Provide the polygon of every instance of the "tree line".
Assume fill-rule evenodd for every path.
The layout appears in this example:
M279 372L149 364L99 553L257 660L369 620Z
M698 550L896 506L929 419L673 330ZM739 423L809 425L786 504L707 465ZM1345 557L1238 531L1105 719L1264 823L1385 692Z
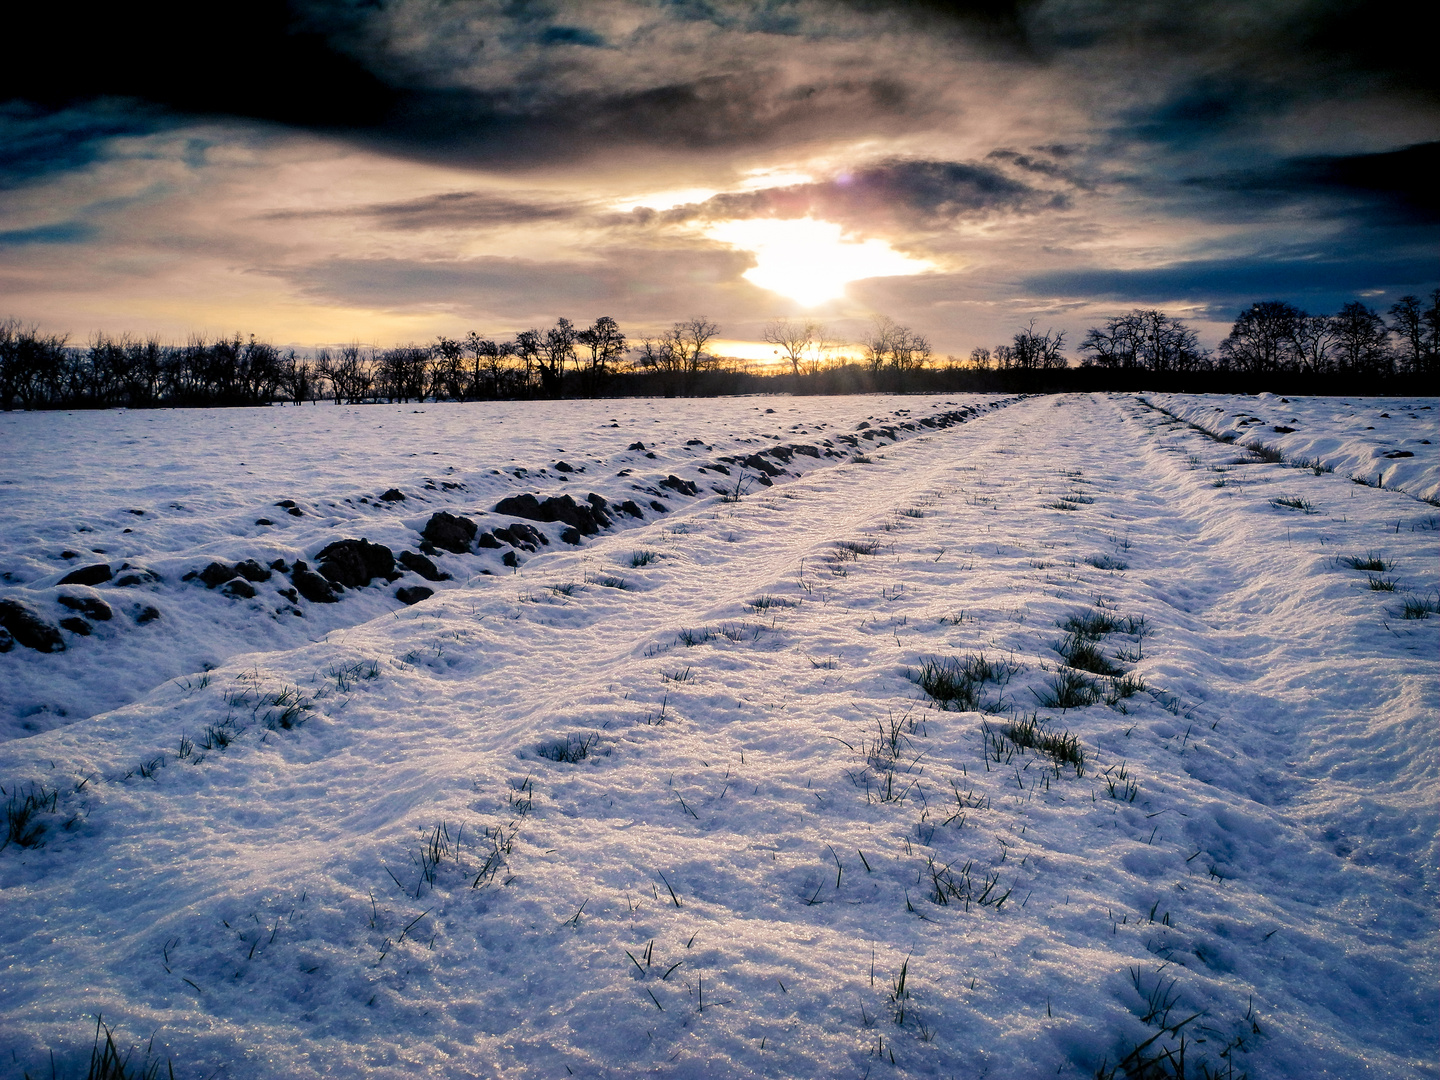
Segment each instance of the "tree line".
M1284 301L1261 301L1244 310L1215 350L1205 350L1185 321L1157 310L1136 309L1087 330L1073 359L1065 353L1065 331L1038 330L1033 320L995 348L977 348L965 359L937 359L926 336L880 315L856 341L844 341L817 320L776 319L762 333L778 363L761 366L715 355L719 325L700 315L633 343L609 315L581 329L564 317L548 330L526 329L503 341L477 334L381 349L352 344L301 355L249 336L174 343L98 334L84 347L11 320L0 320L0 406L5 409L236 406L331 399L337 403L743 393L777 391L824 393L1147 387L1158 378L1170 386L1221 391L1282 381L1290 393L1371 390L1398 382L1416 386L1440 373L1440 289L1425 299L1405 295L1383 315L1358 300L1331 315L1310 314Z
M13 319L0 320L0 406L6 409L133 407L257 406L284 400L299 404L329 398L340 404L498 398L584 396L599 394L630 347L614 318L603 316L582 330L563 317L550 330L526 329L505 342L486 339L473 332L461 340L441 336L429 345L407 344L383 350L356 344L314 350L309 356L241 335L209 341L196 337L180 345L99 333L86 346L71 346L66 335L44 334ZM707 336L691 351L703 352ZM702 368L692 355L690 367Z
M1312 314L1284 301L1258 301L1242 312L1213 354L1198 348L1194 334L1180 321L1158 311L1133 311L1089 330L1080 348L1087 354L1081 363L1114 369L1143 368L1157 372L1209 371L1253 375L1272 373L1324 376L1381 377L1434 375L1440 368L1440 289L1426 301L1407 295L1389 307L1389 320L1361 301L1351 301L1333 315Z

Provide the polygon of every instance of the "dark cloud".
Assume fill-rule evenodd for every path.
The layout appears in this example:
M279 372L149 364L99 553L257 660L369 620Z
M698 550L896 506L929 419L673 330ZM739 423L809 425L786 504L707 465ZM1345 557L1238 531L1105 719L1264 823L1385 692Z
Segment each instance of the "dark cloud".
M63 45L63 64L42 46L20 62L0 66L0 99L52 111L118 96L188 116L238 116L373 139L404 153L503 168L643 146L666 150L773 146L830 135L889 135L922 128L948 108L938 100L975 56L1072 82L1094 96L1118 136L1187 147L1304 103L1371 95L1438 100L1426 36L1356 0L1300 0L1296 3L1207 0L1178 5L1166 0L778 0L761 5L735 0L590 5L574 2L436 5L422 0L256 0L242 4L196 5L170 2L71 9L62 5L22 4L6 19L9 40ZM35 155L33 168L64 166L75 154L59 150ZM928 63L909 64L920 46L943 50ZM955 64L940 71L933 61L948 48Z
M0 101L22 100L44 108L57 109L104 98L132 98L186 114L241 116L309 127L357 128L382 123L397 94L361 63L328 43L323 19L313 26L302 21L284 0L246 0L242 3L200 4L162 2L88 5L81 9L61 4L20 4L6 12L6 29L11 55L0 69Z
M1440 142L1428 142L1385 153L1303 159L1298 164L1318 185L1397 197L1410 209L1431 222L1440 221Z
M784 218L816 217L844 224L863 225L873 228L895 225L910 228L939 228L958 221L1008 211L1024 211L1065 206L1067 194L1033 187L985 163L893 159L838 174L826 181L714 196L705 202L655 214L636 212L639 220L683 221L765 217Z
M1241 75L1208 75L1171 86L1158 103L1144 103L1122 114L1121 132L1146 141L1168 144L1180 148L1221 136L1254 120L1257 115L1275 114L1294 103L1294 96L1286 86L1258 85Z
M1069 155L1069 149L1063 146L1033 147L1031 153L1022 153L1007 149L997 149L987 154L987 160L1004 162L1016 168L1042 176L1061 181L1079 188L1091 188L1090 182L1059 162Z
M112 102L49 111L27 102L12 101L0 106L0 187L8 187L50 173L80 168L91 163L103 153L106 142L115 136L151 130L164 121L151 110L118 106Z
M440 228L457 228L531 224L576 219L584 210L575 204L531 201L485 192L448 192L405 201L362 205L343 209L310 211L306 210L283 211L265 215L267 220L315 220L329 218L365 218L385 228L404 231Z
M1109 299L1126 303L1192 302L1219 308L1233 308L1266 298L1284 299L1316 310L1329 311L1367 292L1416 292L1435 287L1440 276L1434 255L1416 254L1353 255L1342 259L1269 259L1253 257L1188 261L1164 268L1133 270L1083 268L1033 275L1022 282L1023 289L1040 296Z
M597 155L618 156L639 147L668 152L756 149L824 137L838 137L889 126L895 131L918 127L928 110L912 101L909 89L895 78L822 75L798 85L778 70L752 70L731 74L706 75L637 89L558 95L542 104L524 104L513 93L448 90L409 93L393 112L394 122L369 133L374 139L420 157L468 161L494 169L530 168L543 162Z
M191 117L240 117L371 139L418 156L463 159L499 167L641 144L665 148L724 147L853 129L867 118L900 117L918 111L902 82L871 73L838 76L821 64L797 81L785 72L804 52L776 64L747 54L746 35L789 32L816 38L804 7L784 2L758 12L745 5L675 4L637 12L666 24L702 23L731 38L727 63L702 64L631 48L618 68L606 35L539 4L509 4L448 26L444 9L409 10L404 0L371 4L313 0L253 0L244 4L202 5L171 3L95 7L82 15L60 5L22 5L6 21L11 41L64 43L65 63L29 62L0 64L0 102L50 112L114 98ZM32 169L64 168L76 155L74 151L30 157ZM410 53L395 46L395 39L421 41ZM512 75L498 80L484 73L503 69ZM405 33L391 33L391 21L403 22ZM600 68L592 54L611 54ZM148 130L154 117L130 130Z
M99 233L94 227L83 222L67 221L24 229L0 231L0 247L12 247L38 245L64 245L82 243L92 240Z
M605 41L600 35L581 27L556 25L547 27L541 32L539 40L544 44L570 44L594 47L604 47Z
M1091 54L1100 62L1147 57L1159 75L1173 61L1185 61L1181 68L1206 73L1180 89L1173 100L1191 102L1182 109L1200 117L1224 108L1223 98L1267 85L1276 100L1372 88L1437 97L1430 46L1423 33L1407 33L1398 12L1383 12L1363 0L1301 0L1292 4L1269 0L1198 0L1180 5L1167 0L1052 0L1019 5L1019 18L1031 49L1050 58ZM1224 88L1217 96L1205 87Z
M1384 153L1336 156L1313 156L1285 159L1258 169L1244 170L1187 180L1189 186L1221 192L1227 199L1242 198L1272 205L1319 198L1344 201L1352 224L1359 216L1376 224L1440 225L1440 142L1428 142Z

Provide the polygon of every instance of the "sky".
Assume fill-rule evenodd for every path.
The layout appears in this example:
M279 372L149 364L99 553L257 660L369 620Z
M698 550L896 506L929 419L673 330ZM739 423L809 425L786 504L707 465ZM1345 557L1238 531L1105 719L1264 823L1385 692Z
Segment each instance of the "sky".
M538 3L480 0L260 0L220 5L110 5L106 12L33 4L6 19L24 59L0 68L0 314L82 341L98 330L171 339L240 332L299 347L359 340L384 346L476 331L486 338L609 314L634 340L699 314L719 323L724 350L760 359L763 325L779 316L823 321L836 339L855 340L878 314L927 335L941 357L999 343L1028 323L1066 331L1072 350L1088 326L1139 305L1188 319L1212 347L1249 302L1281 298L1318 313L1358 298L1379 309L1440 284L1440 88L1422 29L1367 3L1259 0L970 2L614 0Z

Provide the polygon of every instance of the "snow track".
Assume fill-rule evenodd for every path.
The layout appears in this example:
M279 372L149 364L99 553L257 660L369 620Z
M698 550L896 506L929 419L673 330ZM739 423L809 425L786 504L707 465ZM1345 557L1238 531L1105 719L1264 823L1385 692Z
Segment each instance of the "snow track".
M8 791L56 793L38 816L44 843L2 851L0 1055L25 1067L86 1054L85 1016L98 1011L189 1075L272 1076L1085 1076L1186 1045L1187 1063L1259 1077L1436 1075L1437 623L1399 617L1404 598L1437 585L1436 519L1407 495L1251 461L1128 396L1032 398L949 430L924 434L728 503L711 496L655 522L532 561L512 577L481 578L303 647L247 656L87 721L0 745L0 779ZM927 663L983 655L1002 670L976 688L983 711L943 710L917 683ZM1081 769L1000 734L1025 717L1084 748ZM1065 667L1057 648L1089 642L1113 678ZM1046 707L1067 676L1112 702ZM1336 558L1375 555L1393 594ZM1082 641L1059 626L1073 617L1110 622Z

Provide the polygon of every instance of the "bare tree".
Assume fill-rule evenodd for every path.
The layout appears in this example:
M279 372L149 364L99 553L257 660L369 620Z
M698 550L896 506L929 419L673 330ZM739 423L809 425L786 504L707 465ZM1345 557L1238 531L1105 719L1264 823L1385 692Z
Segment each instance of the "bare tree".
M377 374L380 392L393 401L423 400L427 393L429 377L430 349L412 344L384 350L379 357Z
M659 374L667 396L687 389L698 374L714 364L715 359L707 350L708 343L718 335L719 326L700 315L685 322L678 322L658 336L643 338L636 349L635 367Z
M646 337L638 344L635 367L652 372L659 376L665 397L673 396L682 379L683 367L683 358L673 346L669 334L656 337Z
M1066 367L1067 361L1063 354L1065 332L1050 330L1040 333L1035 330L1035 320L1032 319L1026 328L1019 331L1014 335L1010 346L1001 346L997 351L997 356L1003 352L1007 366L1027 370L1037 370Z
M1301 369L1313 374L1327 372L1331 367L1332 350L1336 342L1335 325L1329 316L1302 314L1296 321L1294 332L1295 355Z
M1424 338L1424 349L1421 353L1421 371L1425 374L1433 374L1440 371L1440 289L1434 289L1430 295L1430 305L1421 314L1421 328Z
M1112 318L1102 327L1090 327L1079 349L1083 353L1082 366L1115 369L1146 369L1157 372L1194 370L1206 362L1205 353L1199 347L1197 336L1184 322L1155 309L1136 309L1124 315Z
M715 359L707 350L708 343L719 334L719 325L701 316L696 316L684 322L677 322L662 337L670 356L670 362L680 373L683 386L688 389L699 374L714 364Z
M1437 348L1440 344L1440 290L1436 290L1431 299L1431 307L1427 310L1420 299L1413 295L1404 296L1389 308L1389 332L1398 339L1397 359L1404 370L1412 374L1435 370Z
M1390 362L1388 330L1380 314L1360 301L1353 301L1343 306L1330 320L1334 341L1334 353L1338 367L1349 373L1381 372L1389 368Z
M1154 309L1139 312L1142 329L1142 357L1152 371L1168 371L1187 372L1208 365L1208 354L1200 347L1196 333L1181 320Z
M893 320L886 316L874 316L870 329L859 343L862 349L865 363L872 373L878 373L889 359L897 327Z
M577 332L570 321L562 317L557 322L556 326L547 331L540 343L540 351L537 358L543 390L547 396L557 397L561 395L566 363L576 363Z
M642 369L657 372L678 372L680 368L675 351L670 346L668 338L663 335L659 337L647 337L642 339L637 348L636 366Z
M1431 292L1428 306L1422 314L1424 342L1423 358L1423 372L1432 374L1440 370L1440 289L1436 289Z
M429 378L432 394L438 401L442 396L458 401L465 400L466 393L465 346L463 342L440 335L430 350L430 367Z
M502 384L506 382L508 361L513 355L513 345L507 343L502 345L491 339L483 339L474 330L467 335L464 347L472 362L471 384L476 398L486 395L486 383L490 398L500 398L504 392Z
M1297 353L1295 343L1297 326L1306 313L1285 301L1264 301L1253 304L1237 318L1230 333L1218 349L1224 366L1252 373L1286 370L1297 366Z
M281 382L280 353L278 349L270 343L258 341L252 334L248 341L237 351L235 381L236 387L240 400L248 404L263 404L273 399Z
M1137 321L1132 314L1110 318L1103 327L1092 327L1087 330L1085 338L1079 348L1084 355L1081 361L1083 367L1099 367L1109 369L1126 369L1140 366L1140 335Z
M22 409L37 408L62 397L65 375L66 335L42 335L36 325L24 329L19 320L0 320L0 406L9 411L17 399Z
M371 363L363 354L359 343L352 343L341 348L329 366L329 376L336 404L357 404L367 399L374 385L374 376Z
M818 326L813 322L778 318L767 324L761 334L764 341L777 347L777 353L782 354L792 367L792 375L799 376L807 352L815 346Z
M613 366L628 350L628 344L615 319L608 316L600 316L590 327L580 331L575 336L576 342L589 350L589 359L585 374L589 389L593 392L605 378Z
M328 384L338 404L339 398L334 388L334 361L329 349L323 347L316 350L313 361L313 376L315 387L315 395L318 401L323 385Z
M294 404L301 405L317 395L316 370L310 362L299 358L292 348L281 361L281 384Z
M512 353L524 362L524 388L528 392L532 384L533 372L541 358L544 340L540 331L534 328L519 332L510 348Z
M815 374L832 364L835 352L846 344L844 340L839 337L824 323L816 322L812 324L813 338L810 362L804 367L809 374Z
M891 362L896 372L902 374L923 369L928 363L932 354L931 346L927 338L907 327L895 326L890 341L890 352Z

